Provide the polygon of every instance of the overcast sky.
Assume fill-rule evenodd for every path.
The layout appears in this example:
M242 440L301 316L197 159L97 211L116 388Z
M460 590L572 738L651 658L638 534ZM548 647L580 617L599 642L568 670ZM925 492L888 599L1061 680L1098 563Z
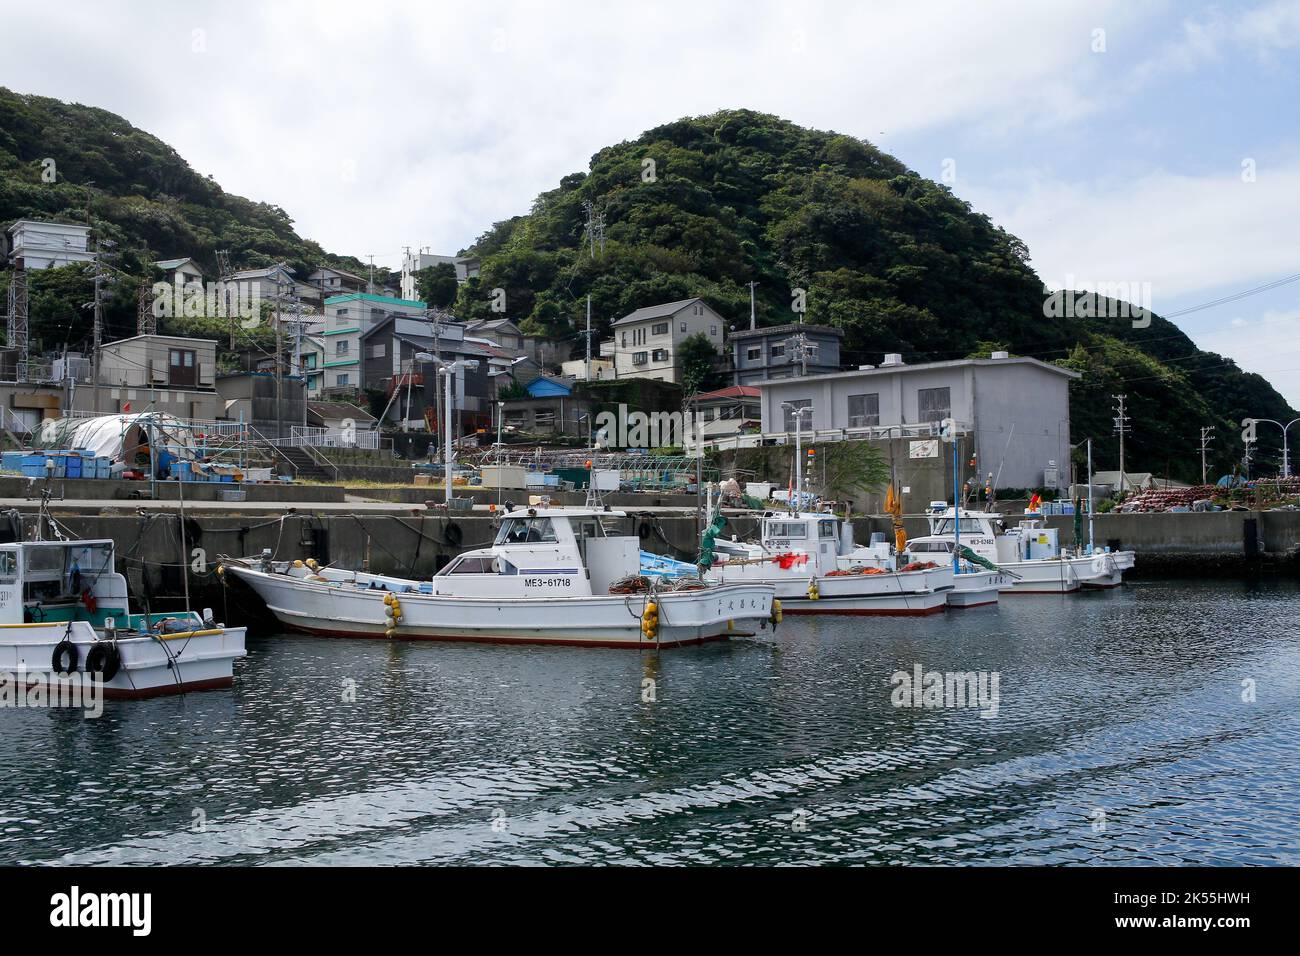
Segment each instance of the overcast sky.
M741 106L865 138L930 178L947 177L955 192L1026 241L1045 283L1151 282L1154 309L1165 314L1300 273L1300 0L1244 2L885 2L763 3L746 0L671 2L235 2L64 0L56 6L0 0L0 86L107 108L166 141L228 191L285 207L301 232L329 249L397 268L405 245L450 254L466 246L495 221L526 211L536 194L586 165L594 151L681 116ZM1266 375L1300 408L1300 281L1176 320L1199 343Z

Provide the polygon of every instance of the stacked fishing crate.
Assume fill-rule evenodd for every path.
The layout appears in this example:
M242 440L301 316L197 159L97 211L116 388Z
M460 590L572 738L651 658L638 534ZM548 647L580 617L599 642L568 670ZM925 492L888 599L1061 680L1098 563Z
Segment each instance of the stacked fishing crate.
M53 478L64 479L109 479L112 461L109 457L97 456L88 449L72 449L68 450L4 451L2 465L4 471L17 472L32 478L45 478L47 473L46 462L51 459L54 464Z

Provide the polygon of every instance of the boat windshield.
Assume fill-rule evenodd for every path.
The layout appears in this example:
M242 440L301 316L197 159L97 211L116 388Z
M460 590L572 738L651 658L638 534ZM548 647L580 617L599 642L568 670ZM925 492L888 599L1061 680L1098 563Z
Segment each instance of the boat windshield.
M807 528L805 523L801 522L777 521L768 521L767 526L767 536L771 538L801 539L807 537Z
M555 543L558 539L551 518L509 518L504 522L495 539L494 545L529 543Z
M960 530L963 534L967 533L980 534L986 532L983 522L979 519L962 517L960 521ZM937 523L933 533L937 535L954 534L954 518L941 518Z
M836 520L821 520L818 522L819 532L819 536L824 539L837 537Z

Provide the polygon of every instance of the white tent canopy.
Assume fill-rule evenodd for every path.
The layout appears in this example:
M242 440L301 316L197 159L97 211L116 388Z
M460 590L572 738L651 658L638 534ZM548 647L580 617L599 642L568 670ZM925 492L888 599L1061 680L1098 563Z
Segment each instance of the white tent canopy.
M51 419L43 422L33 444L38 448L87 449L92 455L132 464L141 445L149 445L150 436L156 434L158 443L180 458L191 459L197 457L193 437L188 426L177 418L161 413L148 413L110 415L81 419Z

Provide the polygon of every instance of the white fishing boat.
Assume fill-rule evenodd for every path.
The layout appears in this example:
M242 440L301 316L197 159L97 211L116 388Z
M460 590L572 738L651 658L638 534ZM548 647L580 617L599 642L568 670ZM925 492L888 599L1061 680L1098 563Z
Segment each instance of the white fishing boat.
M953 576L953 587L947 594L947 605L952 608L970 608L997 604L999 591L1012 581L1011 575L1000 569L989 569L974 563L965 557L959 557ZM951 548L946 551L928 548L921 552L911 551L910 544L901 552L896 552L884 540L882 534L869 545L855 545L837 558L840 569L868 567L892 570L902 567L930 562L939 565L952 565Z
M280 622L293 629L322 635L403 639L562 644L596 647L670 647L754 633L775 625L781 615L771 586L763 582L712 584L696 579L670 581L646 578L640 574L638 537L608 534L603 521L624 513L585 508L518 508L505 515L492 546L462 553L427 581L316 566L314 561L273 561L268 553L256 559L223 559L224 570L250 585Z
M760 542L749 543L715 537L707 544L715 560L705 577L724 583L771 583L787 614L927 615L944 610L954 585L951 562L919 561L896 570L866 561L841 563L842 521L837 515L814 512L766 512L760 518Z
M1001 589L1003 593L1068 593L1086 589L1112 588L1122 584L1123 573L1135 566L1135 552L1091 548L1065 549L1060 546L1058 530L1047 526L1042 514L1028 509L1014 527L1008 527L1004 516L994 512L961 510L959 519L953 508L933 509L929 516L930 534L910 540L907 545L908 553L917 558L941 559L941 555L950 555L957 544L998 567L1010 580Z
M106 540L40 540L0 544L0 672L8 679L54 685L94 683L104 698L138 698L231 686L234 662L245 655L245 630L214 622L210 611L154 614L130 613L126 579L115 571L114 541Z

